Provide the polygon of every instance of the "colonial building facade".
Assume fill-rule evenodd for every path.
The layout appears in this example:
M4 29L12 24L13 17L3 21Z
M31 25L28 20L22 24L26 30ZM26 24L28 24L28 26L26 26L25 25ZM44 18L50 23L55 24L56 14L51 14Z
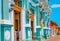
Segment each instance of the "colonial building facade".
M44 41L42 40L47 39L52 36L49 34L51 33L50 28L50 18L51 10L49 6L49 0L0 0L0 4L1 2L0 7L0 37L1 37L0 41L33 41L31 40Z
M12 34L13 28L13 0L0 0L0 41L13 41L12 38L13 40L12 36L14 35Z

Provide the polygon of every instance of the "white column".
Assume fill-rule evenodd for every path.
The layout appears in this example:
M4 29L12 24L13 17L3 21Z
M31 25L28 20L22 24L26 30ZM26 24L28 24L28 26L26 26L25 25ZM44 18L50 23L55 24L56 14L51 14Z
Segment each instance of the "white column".
M12 41L14 41L14 11L12 11L11 14L11 21L10 19L12 26L13 24L12 30L11 28L12 36Z
M36 14L34 14L34 32L36 32Z
M14 25L11 30L11 34L12 33L11 35L12 37L12 41L14 41Z
M25 40L25 36L26 38L25 33L25 21L26 23L25 18L25 11L26 10L22 9L21 14L21 26L22 36L22 40Z

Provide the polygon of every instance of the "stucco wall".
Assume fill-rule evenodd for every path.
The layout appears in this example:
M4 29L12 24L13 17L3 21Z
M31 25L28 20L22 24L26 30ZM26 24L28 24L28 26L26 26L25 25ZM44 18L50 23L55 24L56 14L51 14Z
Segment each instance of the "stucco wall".
M1 0L0 1L0 21L1 19ZM1 36L1 26L0 24L0 35ZM0 36L0 39L0 41L1 41L1 38Z
M1 0L0 1L0 21L1 19Z

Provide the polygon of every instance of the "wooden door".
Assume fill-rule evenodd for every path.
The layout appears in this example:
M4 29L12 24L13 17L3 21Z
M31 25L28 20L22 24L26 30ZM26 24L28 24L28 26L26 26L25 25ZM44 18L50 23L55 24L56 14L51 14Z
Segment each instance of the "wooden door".
M21 16L20 12L14 11L14 41L20 41L21 40L21 36L20 38L21 35L20 33L21 31Z

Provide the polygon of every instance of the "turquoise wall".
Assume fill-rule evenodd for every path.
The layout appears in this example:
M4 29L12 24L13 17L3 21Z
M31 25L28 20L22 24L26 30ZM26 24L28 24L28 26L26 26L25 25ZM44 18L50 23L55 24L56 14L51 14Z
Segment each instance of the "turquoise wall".
M22 0L20 0L20 7L22 7Z
M33 2L38 3L38 0L32 0Z
M1 23L0 25L0 41L1 41Z
M29 11L26 11L26 15L25 14L26 20L26 24L29 24L29 13L27 13ZM28 18L28 19L27 20L27 18Z
M47 16L44 15L48 14L46 12L42 12L42 14L43 24L45 27L45 21L47 21Z
M22 8L24 8L24 0L22 0Z
M0 21L1 19L1 0L0 1Z
M4 41L4 29L1 25L1 41Z
M27 10L30 10L30 4L27 0Z
M35 6L35 10L36 18L36 24L38 27L38 9L40 8L36 7Z
M2 0L2 19L8 20L9 18L9 7L8 0Z
M30 4L29 6L30 2L29 4L28 0L20 0L23 2L19 4L23 5L20 7L24 8L25 5L26 10L29 10Z
M0 1L0 21L1 19L1 0ZM1 41L1 23L0 25L0 41Z
M13 1L15 0L10 0Z
M44 12L42 12L42 18L45 22L47 18L48 17L44 15L48 13Z

